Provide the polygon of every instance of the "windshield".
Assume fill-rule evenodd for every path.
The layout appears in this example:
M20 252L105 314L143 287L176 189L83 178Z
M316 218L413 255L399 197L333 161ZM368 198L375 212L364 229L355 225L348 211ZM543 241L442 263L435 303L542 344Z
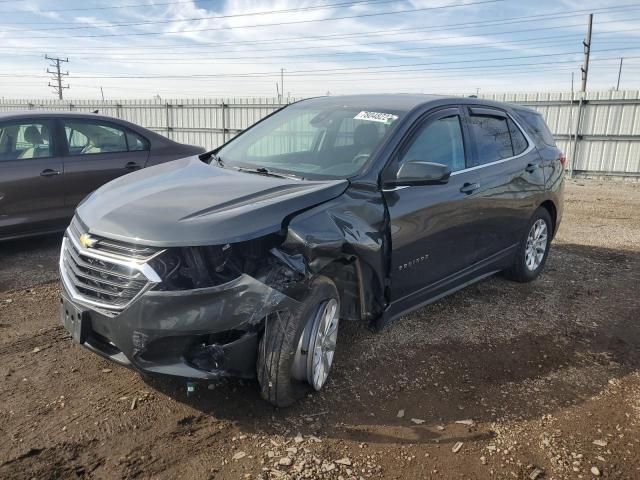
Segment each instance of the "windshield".
M277 173L289 174L310 179L341 179L353 176L361 171L371 155L400 118L401 112L352 107L309 105L302 102L290 106L264 120L218 151L217 155L225 166L254 169Z

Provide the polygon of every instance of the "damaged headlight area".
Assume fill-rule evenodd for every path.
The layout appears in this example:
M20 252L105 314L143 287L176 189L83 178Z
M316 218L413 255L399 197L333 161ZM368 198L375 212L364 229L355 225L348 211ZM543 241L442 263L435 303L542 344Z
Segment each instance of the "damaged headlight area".
M269 276L269 270L273 268L275 257L269 252L283 241L278 235L271 235L262 238L230 244L207 246L170 248L148 262L162 280L154 290L167 291L175 291L205 288L225 284L245 274L258 278Z

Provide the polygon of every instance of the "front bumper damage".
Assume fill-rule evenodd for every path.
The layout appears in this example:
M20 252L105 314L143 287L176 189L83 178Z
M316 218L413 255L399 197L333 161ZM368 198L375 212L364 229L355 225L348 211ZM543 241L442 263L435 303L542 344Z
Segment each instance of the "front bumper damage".
M296 310L299 304L296 300L248 275L244 274L230 282L212 287L183 291L149 291L143 294L126 309L115 316L93 309L87 310L74 297L73 286L67 286L63 281L63 296L84 313L83 335L78 339L83 346L106 358L144 373L169 375L204 380L212 380L227 376L254 378L260 330L265 317L276 312ZM62 314L64 324L65 306L63 301Z
M341 297L341 316L346 319L371 322L380 317L387 303L385 288L388 255L387 222L385 206L374 189L350 192L286 219L265 236L239 240L231 249L257 268L245 269L232 280L224 280L212 286L185 284L184 280L166 283L167 272L175 270L172 264L154 271L156 278L140 267L155 262L156 251L164 250L165 246L155 246L142 262L132 261L136 276L132 281L146 278L150 282L117 313L107 311L97 302L88 301L72 277L74 268L82 267L95 268L90 281L97 281L99 286L111 278L111 272L99 263L106 258L96 254L108 244L110 252L119 240L97 236L79 218L75 218L66 234L60 261L63 295L62 320L76 341L102 356L145 373L170 375L191 379L211 380L226 376L255 377L259 340L268 323L269 316L277 313L292 314L299 312L315 275L325 275L333 280ZM83 234L98 239L96 247L84 247L79 240ZM82 316L80 335L68 318L70 312ZM137 252L149 250L136 244L125 244L127 251ZM73 255L65 257L65 240L76 249ZM67 261L79 255L86 264L72 265ZM175 248L210 248L204 247L165 247L169 253ZM91 265L92 255L99 264ZM212 272L210 264L204 271ZM132 266L126 261L123 268Z

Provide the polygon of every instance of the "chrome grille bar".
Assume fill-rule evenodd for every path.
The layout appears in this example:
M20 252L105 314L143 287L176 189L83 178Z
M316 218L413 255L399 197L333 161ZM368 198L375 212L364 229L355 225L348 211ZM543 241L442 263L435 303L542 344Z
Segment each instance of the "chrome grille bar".
M60 260L60 270L63 283L68 291L79 303L105 310L109 314L114 315L123 310L136 299L160 280L157 274L146 262L163 251L156 248L132 246L121 242L116 242L99 237L91 237L92 243L89 248L83 247L78 240L82 234L81 225L74 219L63 239Z

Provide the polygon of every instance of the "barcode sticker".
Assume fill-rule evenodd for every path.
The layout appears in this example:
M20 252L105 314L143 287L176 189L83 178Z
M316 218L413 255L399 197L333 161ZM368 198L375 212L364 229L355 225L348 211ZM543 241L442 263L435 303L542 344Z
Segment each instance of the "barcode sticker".
M362 111L356 115L353 119L359 120L363 120L377 122L386 124L390 124L394 122L398 117L397 115L387 113L375 112Z

